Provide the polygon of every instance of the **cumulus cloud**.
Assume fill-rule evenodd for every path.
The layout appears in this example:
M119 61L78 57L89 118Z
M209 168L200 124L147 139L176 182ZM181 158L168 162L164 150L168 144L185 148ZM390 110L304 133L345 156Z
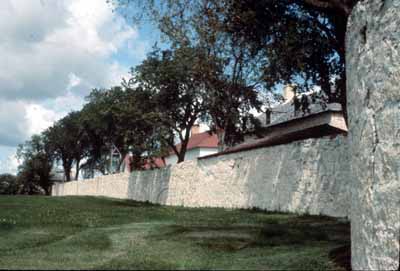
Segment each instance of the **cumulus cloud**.
M83 98L69 94L51 101L46 105L21 101L0 101L0 145L7 146L15 146L27 140L31 135L40 133L69 112L73 110L77 110L83 106ZM57 111L53 109L57 107Z
M0 159L0 174L7 173L16 175L18 170L19 162L17 159L15 154L12 154L2 161Z
M15 173L18 164L14 155L17 144L24 142L33 134L39 133L73 110L79 110L84 104L84 97L94 88L108 87L120 83L122 78L127 77L131 59L140 60L145 56L147 42L138 39L138 33L135 28L128 24L122 16L113 12L106 0L0 0L0 154L0 172L8 172Z
M27 129L29 125L26 118L26 104L22 102L18 101L8 101L0 100L0 145L9 146L14 146L22 142L28 136Z
M0 97L4 99L20 99L37 100L63 95L70 81L70 74L73 73L84 81L87 86L107 86L112 83L114 78L110 75L109 57L131 39L136 38L137 32L119 16L115 16L110 6L103 0L1 0L0 5L0 29L1 33L0 42Z
M29 135L38 134L47 128L52 125L52 123L61 117L61 114L51 110L47 109L44 107L40 105L36 104L31 104L26 107L26 113L25 117L28 123L26 133L27 131L27 135Z
M13 146L24 141L34 133L38 133L70 111L80 109L84 102L83 98L95 87L107 87L119 83L122 77L127 74L128 68L113 60L113 55L132 46L137 38L137 31L120 16L112 12L112 8L103 0L1 0L0 5L0 64L0 146Z

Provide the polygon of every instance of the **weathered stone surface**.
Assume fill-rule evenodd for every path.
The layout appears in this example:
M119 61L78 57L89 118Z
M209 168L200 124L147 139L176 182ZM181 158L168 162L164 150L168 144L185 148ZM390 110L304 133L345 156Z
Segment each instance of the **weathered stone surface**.
M346 45L347 55L346 59L347 65L349 125L352 178L352 209L351 213L352 237L352 265L355 270L397 270L399 266L400 192L400 40L400 0L368 0L359 2L353 12L349 21Z
M328 137L317 139L309 139L288 144L264 148L196 161L188 161L165 169L133 173L129 176L123 174L99 177L95 179L56 185L53 189L53 195L99 195L120 198L126 198L163 204L193 207L260 208L272 211L279 211L314 214L320 214L338 217L348 217L350 208L350 193L348 177L349 165L347 138L342 135L335 138Z
M348 172L348 161L346 139L343 135L333 139L327 138L305 140L293 143L232 154L179 165L180 170L174 167L171 174L170 187L170 193L167 204L195 207L203 207L207 206L235 208L250 208L255 207L273 211L280 211L300 213L319 214L342 217L348 216L350 195L347 176Z

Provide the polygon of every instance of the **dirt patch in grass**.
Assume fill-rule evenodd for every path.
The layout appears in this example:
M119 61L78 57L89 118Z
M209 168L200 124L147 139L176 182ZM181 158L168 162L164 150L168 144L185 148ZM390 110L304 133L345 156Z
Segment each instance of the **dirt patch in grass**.
M344 268L347 271L351 271L351 245L346 245L337 248L330 251L329 256L332 261L340 267Z

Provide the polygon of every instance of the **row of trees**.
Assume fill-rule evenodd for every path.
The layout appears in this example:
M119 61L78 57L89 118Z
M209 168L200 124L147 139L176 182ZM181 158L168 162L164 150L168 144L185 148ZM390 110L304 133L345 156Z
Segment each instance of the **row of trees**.
M48 191L51 181L50 170L56 161L62 164L67 181L77 178L81 169L95 169L105 174L113 172L112 159L116 151L118 158L115 171L121 170L122 160L128 152L133 153L133 168L140 169L146 159L164 154L172 148L180 162L184 160L191 127L199 119L208 122L215 131L220 131L219 140L223 146L229 146L241 141L244 133L249 128L256 128L259 124L250 113L250 109L261 110L261 104L268 104L270 100L260 100L260 93L268 90L270 95L264 95L270 99L277 99L275 91L279 85L295 83L301 92L319 86L325 94L329 102L340 102L346 109L344 41L347 19L357 0L199 0L167 0L163 1L111 0L118 12L124 12L138 21L149 18L163 34L169 47L166 51L155 48L141 64L131 70L131 78L122 82L121 86L105 90L96 89L87 97L88 102L80 112L72 112L45 131L19 147L18 156L24 161L20 168L19 175ZM175 148L176 138L182 143L179 149ZM71 176L71 167L75 167L75 176ZM141 10L136 14L131 14L135 10ZM27 190L34 189L25 184Z
M87 102L82 110L70 113L40 134L33 136L30 140L19 146L17 156L23 162L19 169L19 176L27 182L23 188L32 194L39 186L48 194L52 181L51 171L56 163L62 165L66 181L77 179L82 170L94 170L107 174L121 171L124 159L128 153L132 154L131 168L138 170L142 169L145 163L151 162L152 158L163 156L172 150L178 158L178 162L184 161L192 126L200 119L209 123L214 130L224 131L221 136L221 141L230 146L241 140L244 131L249 128L251 116L249 108L258 108L261 104L245 79L238 74L234 82L224 73L226 63L224 59L209 57L204 49L187 46L181 46L166 50L155 48L141 64L131 70L131 79L122 81L121 85L107 89L94 89L87 98ZM179 148L175 147L178 140L181 144ZM75 175L70 176L74 167ZM242 65L239 60L237 65Z

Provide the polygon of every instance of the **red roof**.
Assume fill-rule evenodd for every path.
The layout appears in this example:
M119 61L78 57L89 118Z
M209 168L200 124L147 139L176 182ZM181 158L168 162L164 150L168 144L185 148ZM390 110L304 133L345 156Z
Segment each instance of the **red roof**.
M218 148L218 138L217 134L213 133L211 133L207 131L202 133L194 134L191 136L188 142L187 150L198 148ZM180 143L176 145L177 149L180 150L181 145Z
M217 134L208 132L193 134L190 138L188 143L187 150L198 148L218 148L218 138ZM147 170L147 169L158 168L162 168L166 166L165 159L160 157L154 157L151 159L145 159L143 167ZM125 158L126 171L131 172L131 167L130 162L132 158L128 154ZM176 146L180 151L181 144L177 144ZM170 154L175 154L171 149Z
M152 157L154 158L148 158L144 160L143 168L147 170L149 169L158 168L162 168L166 166L164 158L156 157ZM127 172L131 172L132 170L131 166L132 158L129 154L127 154L124 160L126 169Z
M146 162L144 166L145 169L160 168L162 168L166 166L165 161L163 158L155 157L157 158L147 159L146 158Z

